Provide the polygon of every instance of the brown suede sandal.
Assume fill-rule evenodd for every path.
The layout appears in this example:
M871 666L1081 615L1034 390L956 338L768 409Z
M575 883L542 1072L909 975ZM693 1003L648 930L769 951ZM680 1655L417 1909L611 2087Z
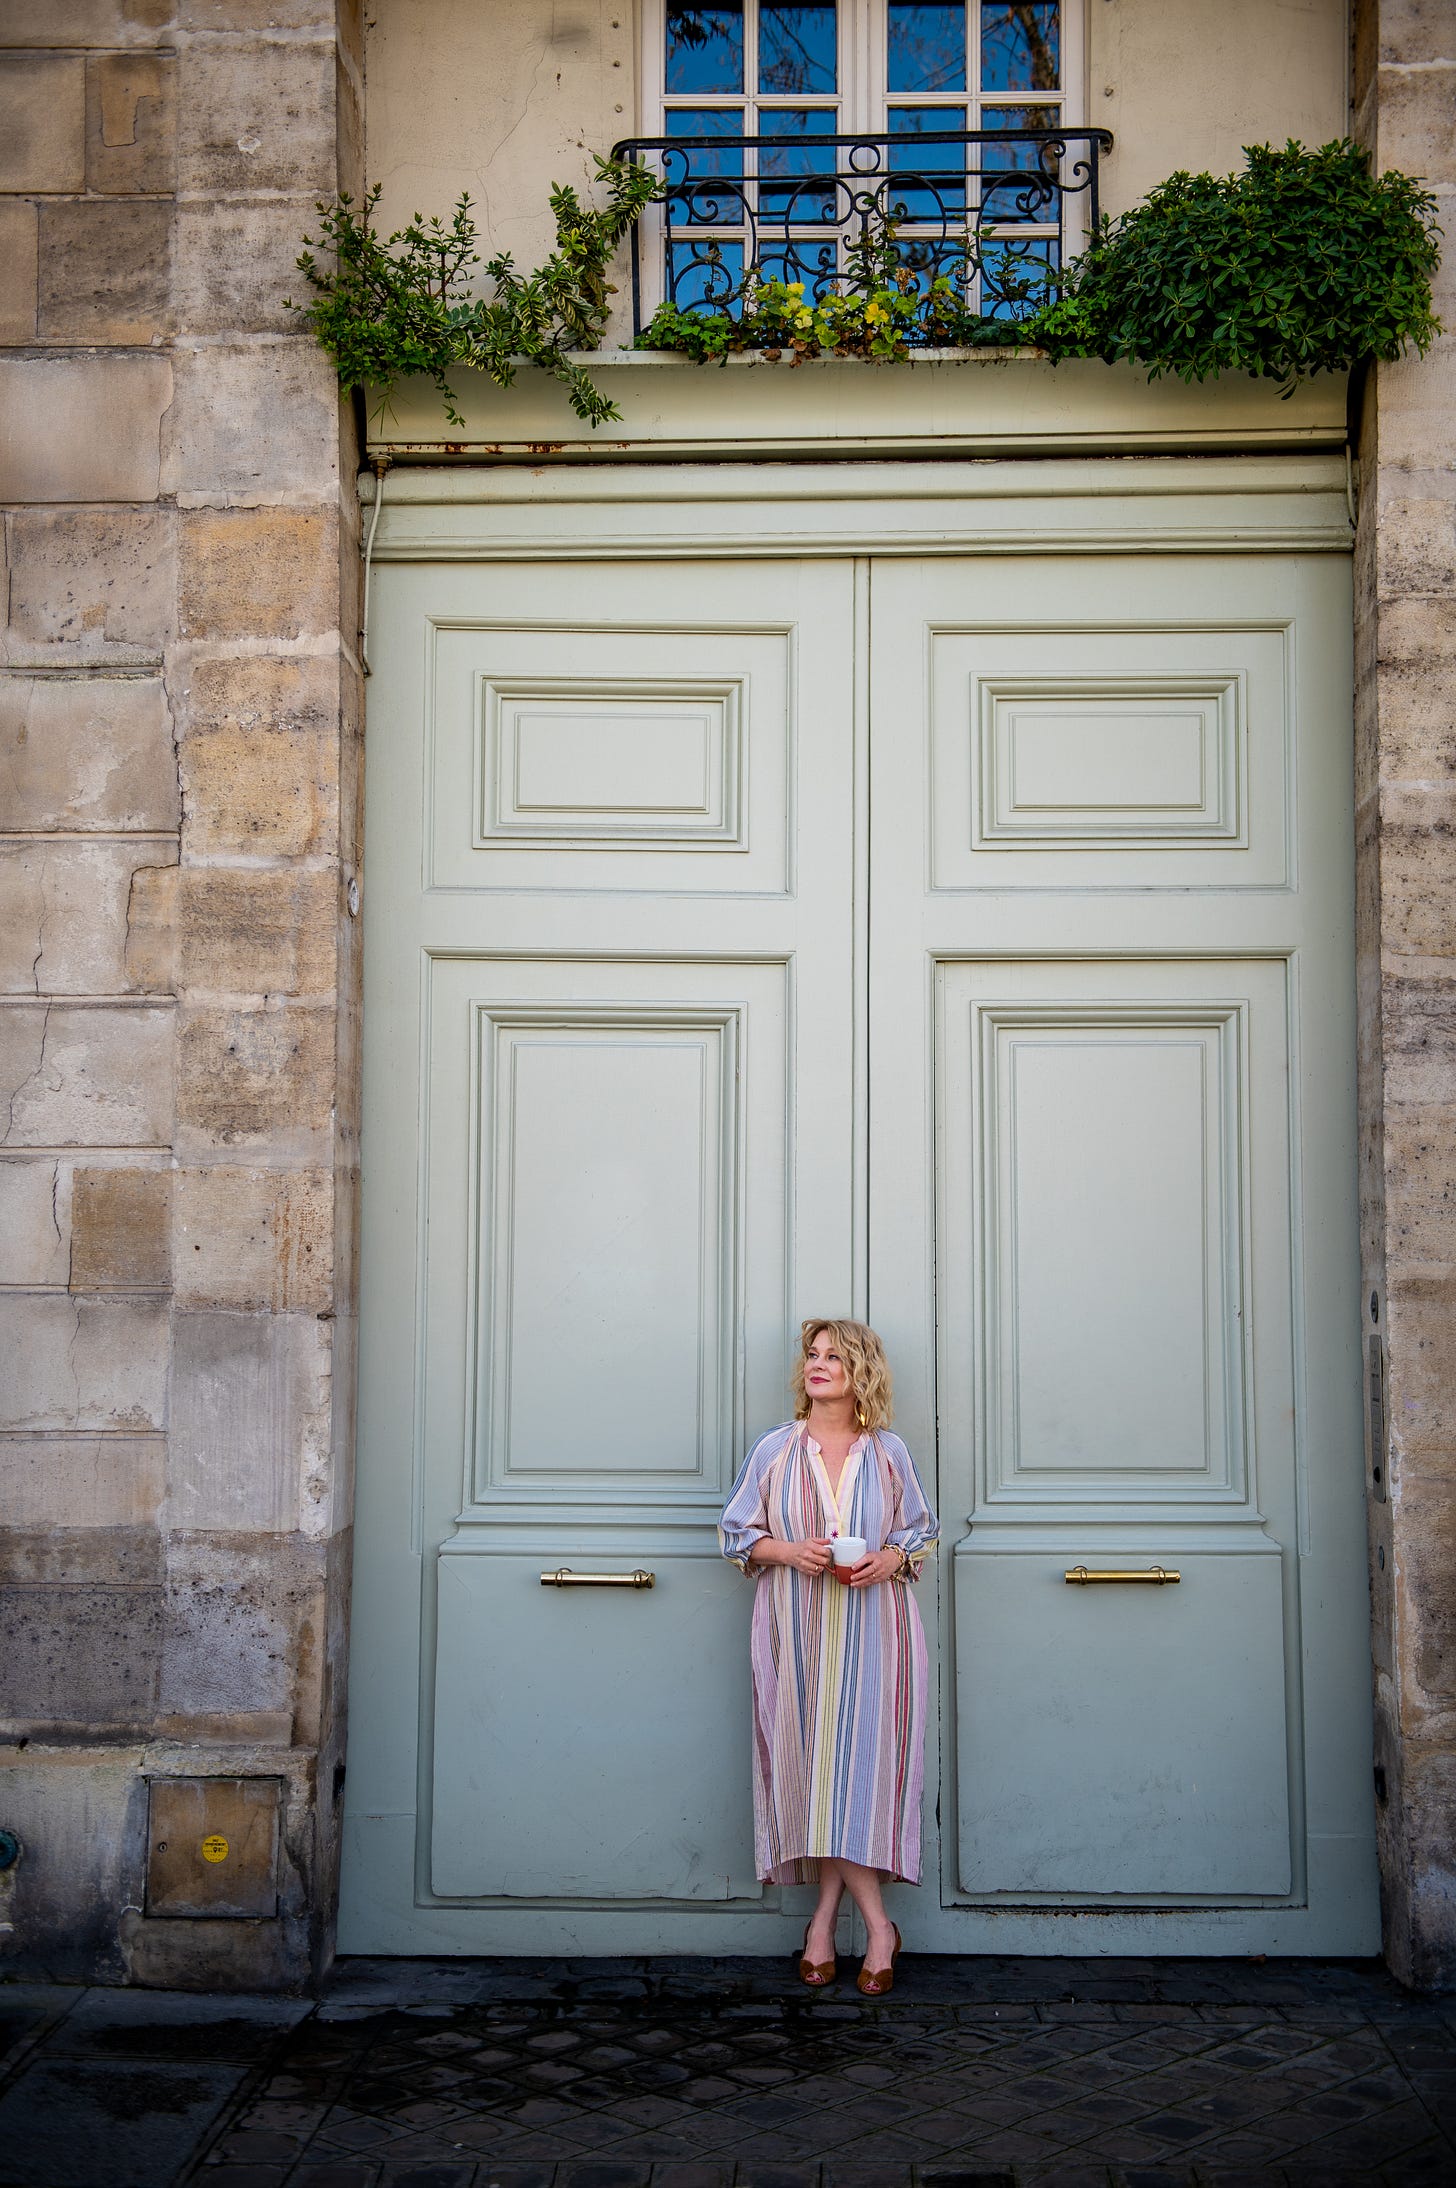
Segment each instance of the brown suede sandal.
M893 1924L895 1943L889 1967L879 1970L871 1970L867 1964L862 1967L857 1978L857 1987L860 1992L869 1996L885 1995L892 1990L894 1982L894 1966L901 1950L902 1940L897 1926Z
M815 1963L808 1960L806 1953L802 1953L798 1963L799 1980L808 1987L825 1987L837 1980L837 1959L831 1959L827 1962ZM804 1943L807 1948L808 1929L807 1925Z

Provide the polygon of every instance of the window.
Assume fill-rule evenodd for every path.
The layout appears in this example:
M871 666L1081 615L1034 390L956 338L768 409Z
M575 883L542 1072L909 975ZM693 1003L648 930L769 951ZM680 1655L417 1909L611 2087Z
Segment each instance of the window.
M829 282L843 268L846 238L871 193L897 219L902 246L923 263L948 259L955 241L974 229L980 246L973 275L982 309L998 309L997 255L1055 263L1062 241L1062 171L1068 148L1034 141L975 142L978 133L1058 131L1078 120L1068 87L1080 81L1080 54L1069 50L1081 25L1078 0L650 0L644 14L647 127L684 146L663 161L671 180L682 185L660 222L651 285L683 306L727 297L751 261L765 274Z

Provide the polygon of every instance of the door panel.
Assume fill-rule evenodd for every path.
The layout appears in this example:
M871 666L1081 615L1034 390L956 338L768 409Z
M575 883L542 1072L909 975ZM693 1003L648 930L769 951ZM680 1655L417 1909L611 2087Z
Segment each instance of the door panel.
M943 1545L941 1767L943 1936L990 1950L1363 1950L1376 1938L1362 1623L1363 1521L1358 1412L1346 571L1332 563L1181 556L1120 562L899 561L875 565L872 605L871 1315L889 1342L912 1441L936 1432ZM1176 1585L1094 1576L1176 1569ZM1046 1942L1047 1909L1081 1925ZM1341 1701L1330 1671L1352 1667Z
M748 1439L784 1415L791 1331L801 1313L850 1298L864 1124L856 1116L854 566L684 564L385 568L378 581L370 726L367 936L371 1002L366 1091L360 1534L343 1948L398 1950L402 1938L462 1950L752 1946L782 1918L753 1873L745 1583L719 1556L714 1523ZM653 1572L652 1589L541 1584L563 1566L576 1575Z

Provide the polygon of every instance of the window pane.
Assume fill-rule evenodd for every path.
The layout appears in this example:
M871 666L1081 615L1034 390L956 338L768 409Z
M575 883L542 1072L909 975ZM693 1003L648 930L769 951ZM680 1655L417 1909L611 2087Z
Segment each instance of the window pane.
M741 283L744 269L743 248L737 240L696 238L685 244L675 239L668 246L665 283L667 298L681 309L726 310Z
M944 4L944 0L889 0L887 64L888 91L918 93L965 90L966 86L966 12L964 0Z
M980 311L987 317L1022 319L1051 298L1052 280L1060 261L1060 249L1055 239L1048 238L1026 243L982 237L980 241L981 275Z
M667 0L666 92L738 92L744 89L744 37L743 0L710 0L708 5L690 5L681 0Z
M678 185L690 185L702 177L742 178L744 154L738 145L694 145L669 155L666 167L667 179L676 191ZM739 138L743 133L743 110L739 108L671 109L666 116L666 133L673 137L696 138Z
M1060 79L1059 34L1059 7L1054 0L981 0L981 88L991 91L1057 88Z
M760 135L784 142L763 145L758 152L761 213L776 222L819 223L835 219L837 192L833 178L839 147L813 144L813 139L835 134L837 117L833 109L780 109L760 113ZM781 183L777 178L801 178Z
M980 146L983 219L1000 224L1031 222L1042 225L1055 224L1059 218L1059 179L1060 150L1057 144L995 143ZM982 108L982 130L1004 129L1013 131L1060 128L1060 110L1048 107Z
M965 108L897 106L889 110L889 125L894 139L889 148L889 168L894 181L889 197L897 217L917 222L938 221L947 215L959 219L965 200L964 177L967 153L964 143L916 143L915 138L934 133L961 132L967 127Z
M762 0L759 19L759 90L764 93L782 95L831 92L837 87L837 48L835 8L832 0Z

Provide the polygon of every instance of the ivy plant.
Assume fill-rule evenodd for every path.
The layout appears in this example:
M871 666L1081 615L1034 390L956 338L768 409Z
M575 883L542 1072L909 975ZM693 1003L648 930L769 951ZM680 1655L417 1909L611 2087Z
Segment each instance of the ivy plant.
M1150 380L1170 371L1188 382L1231 371L1275 379L1290 393L1301 378L1318 371L1345 371L1361 359L1394 359L1410 343L1423 354L1441 327L1432 310L1431 277L1439 257L1434 197L1398 171L1374 177L1360 147L1345 139L1310 152L1297 143L1245 147L1246 170L1228 177L1175 173L1119 218L1108 221L1064 279L1062 294L1033 316L1024 334L1051 356L1134 360L1147 366Z
M476 367L503 388L513 383L518 362L526 358L560 380L577 415L594 427L621 415L568 352L598 347L607 323L613 287L607 278L613 255L660 187L645 168L597 157L596 170L608 200L602 209L584 205L573 187L553 184L549 201L556 224L556 249L534 273L520 275L509 252L483 264L494 291L488 298L475 293L473 269L481 264L470 197L462 192L449 224L420 216L382 241L373 217L382 191L376 186L357 210L348 195L319 203L321 239L307 238L297 264L316 293L308 303L288 305L303 315L334 362L343 390L374 386L384 412L398 378L421 374L434 382L450 423L464 427L447 376L453 366ZM315 248L329 253L327 264L315 259Z

